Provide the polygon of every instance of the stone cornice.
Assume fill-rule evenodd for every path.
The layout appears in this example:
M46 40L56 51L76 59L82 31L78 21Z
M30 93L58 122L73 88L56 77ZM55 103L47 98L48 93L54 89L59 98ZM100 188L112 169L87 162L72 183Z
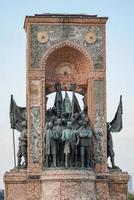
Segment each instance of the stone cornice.
M86 25L90 24L95 25L103 25L107 23L105 22L109 19L106 17L91 17L87 15L83 16L79 15L71 15L73 16L69 15L63 16L62 15L56 16L52 15L54 16L45 15L47 16L44 15L40 16L36 15L38 16L27 16L25 17L24 28L26 32L27 30L28 23L29 24L33 24L37 23L42 24L59 24L59 25L64 23L65 24L73 24Z

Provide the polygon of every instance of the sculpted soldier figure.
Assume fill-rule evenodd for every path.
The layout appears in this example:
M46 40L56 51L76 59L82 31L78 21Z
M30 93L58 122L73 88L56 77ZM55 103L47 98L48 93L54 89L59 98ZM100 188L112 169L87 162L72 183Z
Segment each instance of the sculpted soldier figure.
M112 168L118 168L115 164L114 160L115 154L113 148L113 141L112 136L110 130L110 123L107 123L107 157L110 157L110 161L111 161Z
M26 121L23 121L22 124L23 129L20 134L20 137L18 138L19 140L19 147L17 155L18 161L18 167L19 169L22 165L22 167L26 168L27 166L27 132ZM22 164L21 166L22 157L24 158L24 165Z
M67 128L62 131L62 138L61 138L64 143L65 141L64 146L65 161L65 167L68 167L69 166L70 158L70 153L71 151L70 144L72 137L72 122L68 121L67 124Z
M54 167L58 166L56 165L57 151L57 136L53 126L52 122L49 123L49 127L51 134L51 138L50 143L51 153L53 162L52 162Z
M58 117L61 113L63 108L62 109L63 105L63 101L61 89L61 85L59 81L58 80L55 84L56 93L54 105L56 107L57 115Z
M51 163L53 167L56 167L57 151L57 136L54 130L53 123L51 122L47 123L46 122L45 135L45 146L46 150L45 148L46 160L46 166L49 167L49 161L51 155L52 157L52 161Z
M59 117L59 119L57 119L57 124L53 129L53 130L55 133L56 138L57 142L56 144L57 146L57 159L59 165L59 162L63 162L64 158L64 153L63 152L64 148L62 140L61 141L63 127L62 126L62 121Z
M75 166L77 166L78 149L79 142L79 138L78 129L80 128L80 124L76 116L76 119L74 114L74 118L73 116L72 119L71 118L73 132L71 142L70 141L71 147L71 162L72 166L74 161L75 162Z
M52 128L52 123L46 123L45 132L45 148L46 162L46 167L50 166L49 165L49 162L51 151L50 152L51 148L51 140L52 130L51 126Z
M93 133L92 129L88 126L88 122L87 121L83 121L82 127L79 130L80 145L81 157L81 165L83 169L85 167L85 163L86 161L86 165L88 168L91 164L90 159L91 161L91 156L93 148Z

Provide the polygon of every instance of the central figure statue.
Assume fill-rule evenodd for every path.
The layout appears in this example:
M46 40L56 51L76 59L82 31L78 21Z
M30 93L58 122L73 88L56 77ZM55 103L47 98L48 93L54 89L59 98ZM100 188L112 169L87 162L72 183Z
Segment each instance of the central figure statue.
M65 161L65 167L67 168L69 165L70 160L71 146L71 142L73 133L72 126L72 122L68 121L67 124L67 128L63 130L62 134L62 138L61 138L64 143L65 141L64 146Z
M58 80L55 84L56 95L55 98L54 106L56 107L57 115L58 116L60 116L61 112L62 114L63 106L63 99L61 89L61 84Z

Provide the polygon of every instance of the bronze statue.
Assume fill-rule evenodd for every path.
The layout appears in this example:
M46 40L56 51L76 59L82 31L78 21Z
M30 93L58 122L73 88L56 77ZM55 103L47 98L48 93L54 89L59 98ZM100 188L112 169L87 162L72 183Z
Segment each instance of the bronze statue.
M55 98L54 106L56 107L56 111L58 116L60 115L63 109L63 99L61 89L61 84L58 80L55 84L56 95Z
M114 117L112 121L111 122L107 122L107 157L110 157L112 168L117 169L119 169L119 167L115 165L114 159L115 155L113 148L113 142L111 132L119 132L121 131L123 127L122 118L123 111L122 100L122 95L120 95L120 99L118 107Z
M23 121L22 124L23 129L20 134L20 137L18 138L19 140L19 147L17 155L18 161L18 168L23 167L21 168L26 168L27 166L27 132L26 121ZM24 163L22 164L21 165L22 157L24 158Z
M118 168L115 164L115 163L114 159L115 155L113 148L113 141L112 136L110 130L111 126L110 128L110 123L107 123L107 158L110 157L110 161L111 161L112 168Z
M45 132L45 148L46 162L46 167L49 167L49 161L51 153L51 140L52 130L51 126L52 128L52 123L46 123Z
M56 149L57 147L57 158L58 166L60 162L63 162L64 158L63 148L64 150L64 148L62 140L61 140L63 128L62 124L62 120L59 118L58 117L56 124L58 125L54 126L53 130L55 133L56 138L57 142L56 145L57 145Z
M86 167L90 167L91 165L91 156L93 148L93 133L92 129L88 126L88 122L87 121L83 121L82 127L79 130L80 145L81 159L81 164L82 168Z
M71 109L71 105L67 91L65 94L65 98L63 103L63 101L61 89L61 85L59 81L58 80L55 84L56 94L55 98L54 107L47 110L47 117L46 121L47 123L45 133L46 133L45 140L46 146L45 144L46 151L45 149L46 159L46 166L49 167L49 166L58 167L65 165L66 169L68 167L74 167L80 166L80 160L81 162L82 167L87 167L91 166L93 150L93 133L92 129L88 126L89 120L85 111L84 109L82 112L78 105L77 98L75 97L74 90L73 91L73 102L72 107ZM63 106L64 104L64 108L63 110Z
M54 129L52 122L49 123L49 128L51 132L51 143L50 141L51 149L52 161L53 159L52 163L52 166L55 167L57 166L56 162L57 158L57 137L58 137Z
M68 167L69 165L70 159L70 155L71 151L70 144L72 137L72 133L73 135L72 130L72 122L68 121L67 124L67 128L65 128L62 132L62 138L61 138L64 143L65 141L64 145L64 149L65 159L65 167Z
M79 115L80 114L76 113L75 112L74 117L71 118L73 133L71 143L71 160L72 166L75 161L75 167L77 167L78 155L79 138L78 130L80 127Z

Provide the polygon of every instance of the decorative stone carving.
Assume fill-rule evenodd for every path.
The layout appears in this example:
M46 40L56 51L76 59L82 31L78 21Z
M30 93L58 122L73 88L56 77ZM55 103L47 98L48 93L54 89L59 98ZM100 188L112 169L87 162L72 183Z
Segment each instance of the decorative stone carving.
M96 34L92 32L88 32L85 37L86 42L92 44L96 42L97 38Z
M43 43L49 42L48 41L49 38L47 33L45 32L40 32L37 34L37 38L38 42Z
M32 140L32 159L33 163L38 163L39 161L40 156L41 152L39 151L40 147L41 140L40 135L41 128L40 115L40 108L38 107L35 107L31 108L31 124Z
M85 48L86 51L91 55L95 69L99 69L103 67L103 42L102 44L103 36L103 26L92 25L88 26L68 25L61 26L57 25L47 25L49 24L41 25L37 25L33 24L32 26L31 24L31 37L30 35L31 40L30 44L31 52L31 66L36 68L41 66L41 62L43 55L52 45L57 45L55 44L60 43L66 40L68 40L77 44ZM37 41L37 34L40 32L47 32L50 37L48 42L45 45ZM90 32L96 34L92 36L92 41L95 41L95 35L97 35L97 39L96 42L91 45L85 41L83 39L88 32ZM89 40L91 41L91 36Z
M94 130L96 133L97 140L96 144L95 153L95 159L96 163L102 163L104 160L104 138L103 134L104 130L104 114L103 110L96 110L96 114L95 123Z

